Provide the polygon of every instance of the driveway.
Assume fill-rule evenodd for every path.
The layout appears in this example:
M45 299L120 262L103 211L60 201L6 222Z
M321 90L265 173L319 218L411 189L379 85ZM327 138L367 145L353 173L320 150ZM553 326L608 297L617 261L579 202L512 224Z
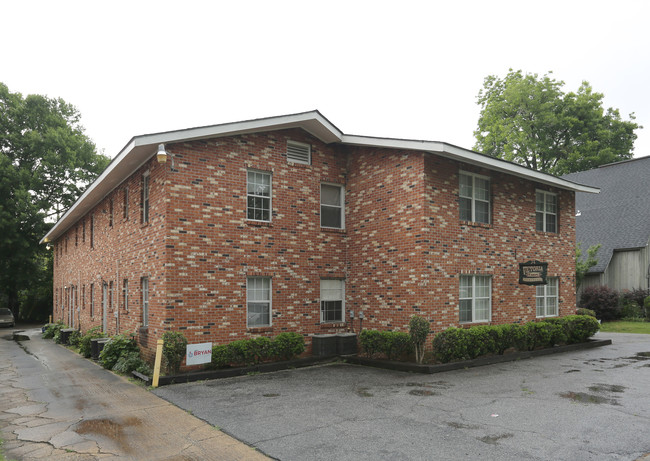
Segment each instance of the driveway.
M598 333L598 339L612 338L611 346L483 367L429 375L403 373L339 363L266 374L168 386L157 389L155 393L268 455L281 460L431 460L436 459L553 460L644 460L650 451L650 335Z

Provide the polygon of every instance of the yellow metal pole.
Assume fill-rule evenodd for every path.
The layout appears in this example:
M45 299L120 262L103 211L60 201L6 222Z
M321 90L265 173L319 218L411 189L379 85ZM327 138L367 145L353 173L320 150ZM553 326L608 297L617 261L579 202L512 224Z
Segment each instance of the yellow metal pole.
M153 378L152 385L155 389L158 387L160 371L162 358L163 342L164 340L160 339L157 341L157 345L155 361Z
M49 323L52 323L52 315L49 315Z

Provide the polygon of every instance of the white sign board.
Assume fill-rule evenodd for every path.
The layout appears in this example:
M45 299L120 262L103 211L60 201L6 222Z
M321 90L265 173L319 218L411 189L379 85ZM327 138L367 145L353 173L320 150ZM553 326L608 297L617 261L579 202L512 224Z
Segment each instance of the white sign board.
M208 363L211 361L212 349L212 343L204 343L200 344L188 344L186 347L186 365L195 365L199 364Z

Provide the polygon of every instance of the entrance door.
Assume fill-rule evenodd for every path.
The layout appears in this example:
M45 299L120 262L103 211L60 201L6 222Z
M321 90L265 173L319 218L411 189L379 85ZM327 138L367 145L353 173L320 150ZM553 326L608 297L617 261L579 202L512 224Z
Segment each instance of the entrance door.
M108 284L103 282L102 289L102 329L104 333L107 333L107 321L108 299Z

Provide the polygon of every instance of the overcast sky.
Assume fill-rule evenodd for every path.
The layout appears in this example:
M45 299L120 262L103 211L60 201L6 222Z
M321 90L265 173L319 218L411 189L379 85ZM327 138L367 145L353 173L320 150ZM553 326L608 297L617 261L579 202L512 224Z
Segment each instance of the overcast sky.
M638 122L648 128L637 131L635 157L650 155L650 2L644 0L590 1L392 1L185 1L56 1L4 0L0 36L0 80L13 92L60 97L79 108L86 133L107 156L114 157L134 135L280 115L317 109L344 133L441 141L472 149L479 112L476 97L487 75L505 76L510 68L541 74L551 71L556 79L565 81L564 91L576 91L584 79L605 96L605 107L619 108L624 119L634 111Z

